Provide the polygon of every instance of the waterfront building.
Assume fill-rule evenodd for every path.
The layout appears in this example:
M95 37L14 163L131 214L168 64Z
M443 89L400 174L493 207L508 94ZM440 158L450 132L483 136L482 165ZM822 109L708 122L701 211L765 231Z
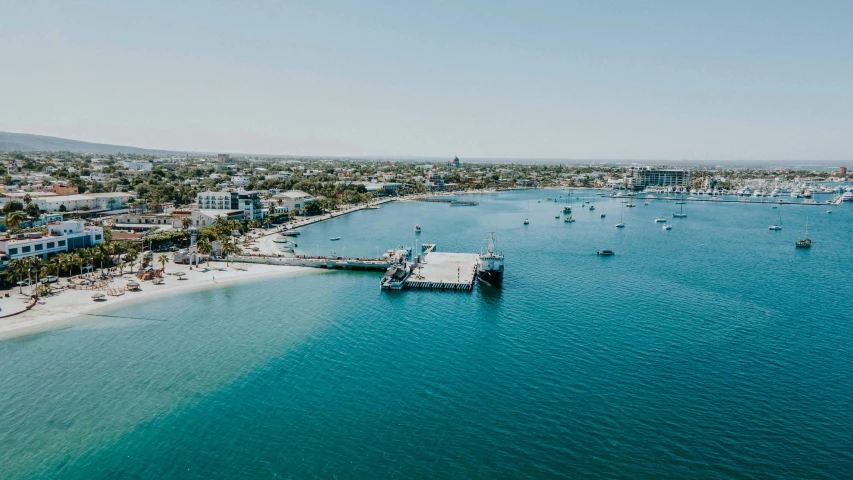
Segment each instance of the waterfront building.
M660 169L648 166L631 168L626 178L627 188L640 189L657 186L668 187L686 186L690 180L690 174L688 170L678 169Z
M241 220L245 219L243 210L208 209L201 209L192 211L191 219L192 225L196 227L209 226L214 225L219 217L225 218L231 220Z
M841 166L840 168L839 166L838 174L841 176L846 176L848 171L847 172L847 167Z
M103 242L103 231L101 227L86 225L83 221L71 220L48 224L48 231L47 235L40 232L0 236L0 251L6 260L10 260L39 255L46 259L49 254L74 250L74 249L90 247Z
M262 220L266 215L261 202L259 193L255 191L208 191L197 194L197 201L199 210L213 210L232 211L241 210L243 214L243 218L247 220Z
M297 190L292 190L276 194L272 198L274 203L279 207L283 208L285 213L296 209L302 210L309 203L317 201L318 199L305 192Z

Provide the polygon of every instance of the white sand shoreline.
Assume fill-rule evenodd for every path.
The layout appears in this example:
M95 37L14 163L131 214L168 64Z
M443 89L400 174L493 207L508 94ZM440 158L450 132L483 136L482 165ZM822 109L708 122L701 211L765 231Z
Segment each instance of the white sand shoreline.
M140 290L135 292L126 292L120 296L107 296L105 301L95 302L91 296L97 291L64 289L57 293L40 299L37 305L30 310L11 317L0 319L0 341L68 327L80 322L86 315L95 314L100 311L145 300L159 299L185 293L217 288L256 281L267 278L287 276L305 273L320 273L320 270L308 268L257 264L230 264L227 268L224 262L211 262L210 267L202 265L198 268L170 263L166 264L166 273L184 272L183 281L173 275L164 275L165 281L163 285L155 285L149 281L141 282L128 273L114 282L117 284L135 281L141 285ZM14 302L26 302L18 293L17 287L9 293L12 298L3 300L4 306Z

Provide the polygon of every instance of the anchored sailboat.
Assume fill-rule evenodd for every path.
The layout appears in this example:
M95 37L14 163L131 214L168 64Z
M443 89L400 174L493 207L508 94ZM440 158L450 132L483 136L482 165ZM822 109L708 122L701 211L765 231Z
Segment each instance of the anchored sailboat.
M799 248L810 248L811 246L812 240L808 238L808 216L806 220L805 234L805 238L796 242L796 247Z

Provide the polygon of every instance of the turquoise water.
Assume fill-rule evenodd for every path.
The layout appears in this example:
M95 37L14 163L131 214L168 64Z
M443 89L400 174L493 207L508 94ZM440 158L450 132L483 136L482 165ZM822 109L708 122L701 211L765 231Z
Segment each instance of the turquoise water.
M477 289L473 292L379 292L379 273L353 272L308 273L164 299L107 311L112 317L91 317L76 327L0 343L0 478L522 478L841 478L853 471L853 310L851 285L853 208L843 204L827 216L825 207L781 205L784 231L768 231L778 212L767 205L689 203L687 219L670 218L676 206L659 202L624 210L625 229L617 230L619 200L597 199L595 212L576 208L574 225L554 218L561 205L543 200L556 192L529 191L470 197L481 202L478 207L450 207L444 204L396 203L311 226L297 240L302 251L367 256L414 240L413 224L422 224L421 241L437 243L441 251L479 251L487 231L494 231L507 262L504 290ZM795 250L808 214L812 250ZM663 212L675 228L665 232L652 220ZM600 248L614 248L616 257L597 257Z

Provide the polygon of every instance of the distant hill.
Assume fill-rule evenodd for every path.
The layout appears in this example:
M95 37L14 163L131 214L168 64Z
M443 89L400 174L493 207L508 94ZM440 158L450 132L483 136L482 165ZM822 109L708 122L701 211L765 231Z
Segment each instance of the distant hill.
M112 154L153 154L176 153L176 152L148 149L126 146L92 143L55 137L20 133L0 132L0 151L48 151L52 152L65 151L83 153Z

